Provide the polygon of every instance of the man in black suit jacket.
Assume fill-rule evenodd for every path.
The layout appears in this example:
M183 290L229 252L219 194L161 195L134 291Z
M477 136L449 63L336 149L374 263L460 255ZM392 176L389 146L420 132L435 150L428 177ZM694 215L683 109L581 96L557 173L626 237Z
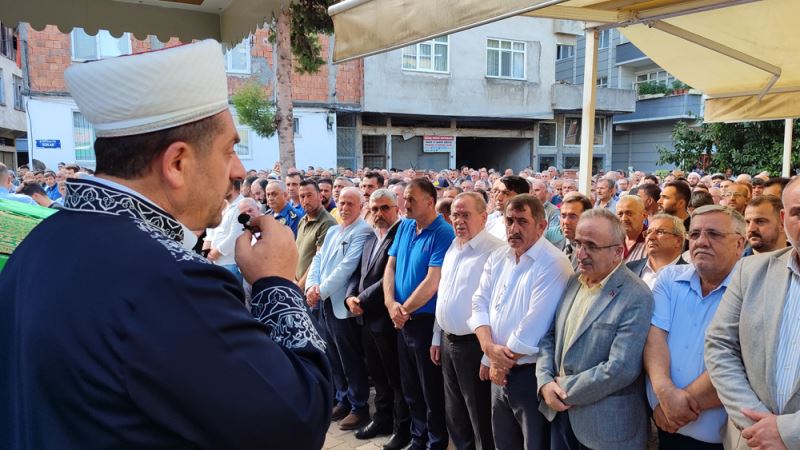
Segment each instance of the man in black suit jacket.
M391 246L398 228L399 218L396 195L388 189L379 189L371 194L369 206L375 233L366 241L359 269L355 271L348 290L347 306L353 314L357 315L363 326L362 331L364 349L368 370L375 386L375 414L372 421L356 433L358 439L369 439L379 435L395 433L384 446L385 450L403 449L410 441L410 420L409 411L402 394L395 329L384 304L383 285L383 273L388 260L388 251Z

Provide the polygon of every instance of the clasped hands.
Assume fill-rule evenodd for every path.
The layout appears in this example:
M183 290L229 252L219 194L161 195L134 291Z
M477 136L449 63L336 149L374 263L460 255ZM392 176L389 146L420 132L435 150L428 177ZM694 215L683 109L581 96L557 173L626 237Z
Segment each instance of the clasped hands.
M491 363L489 367L482 364L479 370L479 378L482 380L490 380L495 384L499 386L504 386L508 383L506 378L508 373L516 364L517 359L521 356L516 354L506 346L495 344L490 344L484 349L484 353Z
M398 302L393 302L387 306L388 313L394 325L395 329L402 329L410 317L410 313L406 310L404 306Z
M656 392L659 403L653 411L653 417L657 426L662 430L669 433L675 433L682 427L698 419L701 410L698 401L690 393L683 389L678 388L673 385L661 389Z

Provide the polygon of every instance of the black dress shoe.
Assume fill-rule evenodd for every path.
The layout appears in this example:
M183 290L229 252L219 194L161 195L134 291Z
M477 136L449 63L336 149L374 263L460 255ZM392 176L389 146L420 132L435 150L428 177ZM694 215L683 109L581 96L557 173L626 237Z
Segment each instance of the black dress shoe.
M354 434L357 439L371 439L380 436L388 435L392 434L393 426L391 422L387 423L383 423L377 422L373 420Z
M406 448L411 441L410 430L406 430L404 431L396 431L384 445L382 450L400 450Z
M333 408L331 420L334 421L338 421L346 417L350 412L350 408L345 408L342 404L338 404Z

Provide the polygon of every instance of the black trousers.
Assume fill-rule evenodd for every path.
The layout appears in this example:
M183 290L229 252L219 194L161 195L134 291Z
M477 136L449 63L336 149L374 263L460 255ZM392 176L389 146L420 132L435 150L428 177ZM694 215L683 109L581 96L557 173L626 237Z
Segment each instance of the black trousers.
M720 443L709 443L702 441L683 435L675 433L668 433L658 429L659 445L659 450L722 450L724 446Z
M479 372L483 353L476 335L472 334L460 336L443 333L441 344L441 360L444 385L445 406L447 411L446 420L447 429L456 449L460 450L473 449L494 449L494 444L491 425L491 381L480 381Z
M375 412L373 420L378 423L393 423L395 431L410 427L410 417L408 408L403 397L398 357L397 332L388 319L377 323L364 323L362 330L363 345L368 372L373 381L375 389L375 396L374 400Z
M551 450L590 450L589 448L581 444L577 439L571 426L569 418L568 411L566 411L557 413L551 425Z
M327 334L327 347L326 352L331 362L335 385L337 390L337 400L344 406L349 406L353 412L368 414L369 410L368 402L369 392L368 376L363 353L360 327L356 322L356 318L339 319L335 317L330 299L325 299L322 303L321 314Z
M507 385L503 386L492 384L491 388L492 392L491 404L492 414L492 424L495 446L497 450L546 450L549 446L550 433L548 420L538 411L539 402L537 394L537 381L535 375L535 364L528 364L513 367L506 376Z
M414 314L406 323L398 335L398 350L401 378L404 397L410 409L411 421L412 448L418 449L445 450L448 445L448 437L445 421L445 415L442 372L431 360L430 351L434 320L434 314Z

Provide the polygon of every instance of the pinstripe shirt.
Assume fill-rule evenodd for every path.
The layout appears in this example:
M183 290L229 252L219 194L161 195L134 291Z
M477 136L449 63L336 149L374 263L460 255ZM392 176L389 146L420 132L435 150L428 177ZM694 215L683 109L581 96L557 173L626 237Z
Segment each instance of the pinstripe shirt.
M791 274L779 332L777 350L775 383L776 387L776 403L778 407L778 414L783 414L783 410L792 395L795 385L800 377L800 354L797 350L800 339L800 270L796 260L797 252L793 251L787 265Z

